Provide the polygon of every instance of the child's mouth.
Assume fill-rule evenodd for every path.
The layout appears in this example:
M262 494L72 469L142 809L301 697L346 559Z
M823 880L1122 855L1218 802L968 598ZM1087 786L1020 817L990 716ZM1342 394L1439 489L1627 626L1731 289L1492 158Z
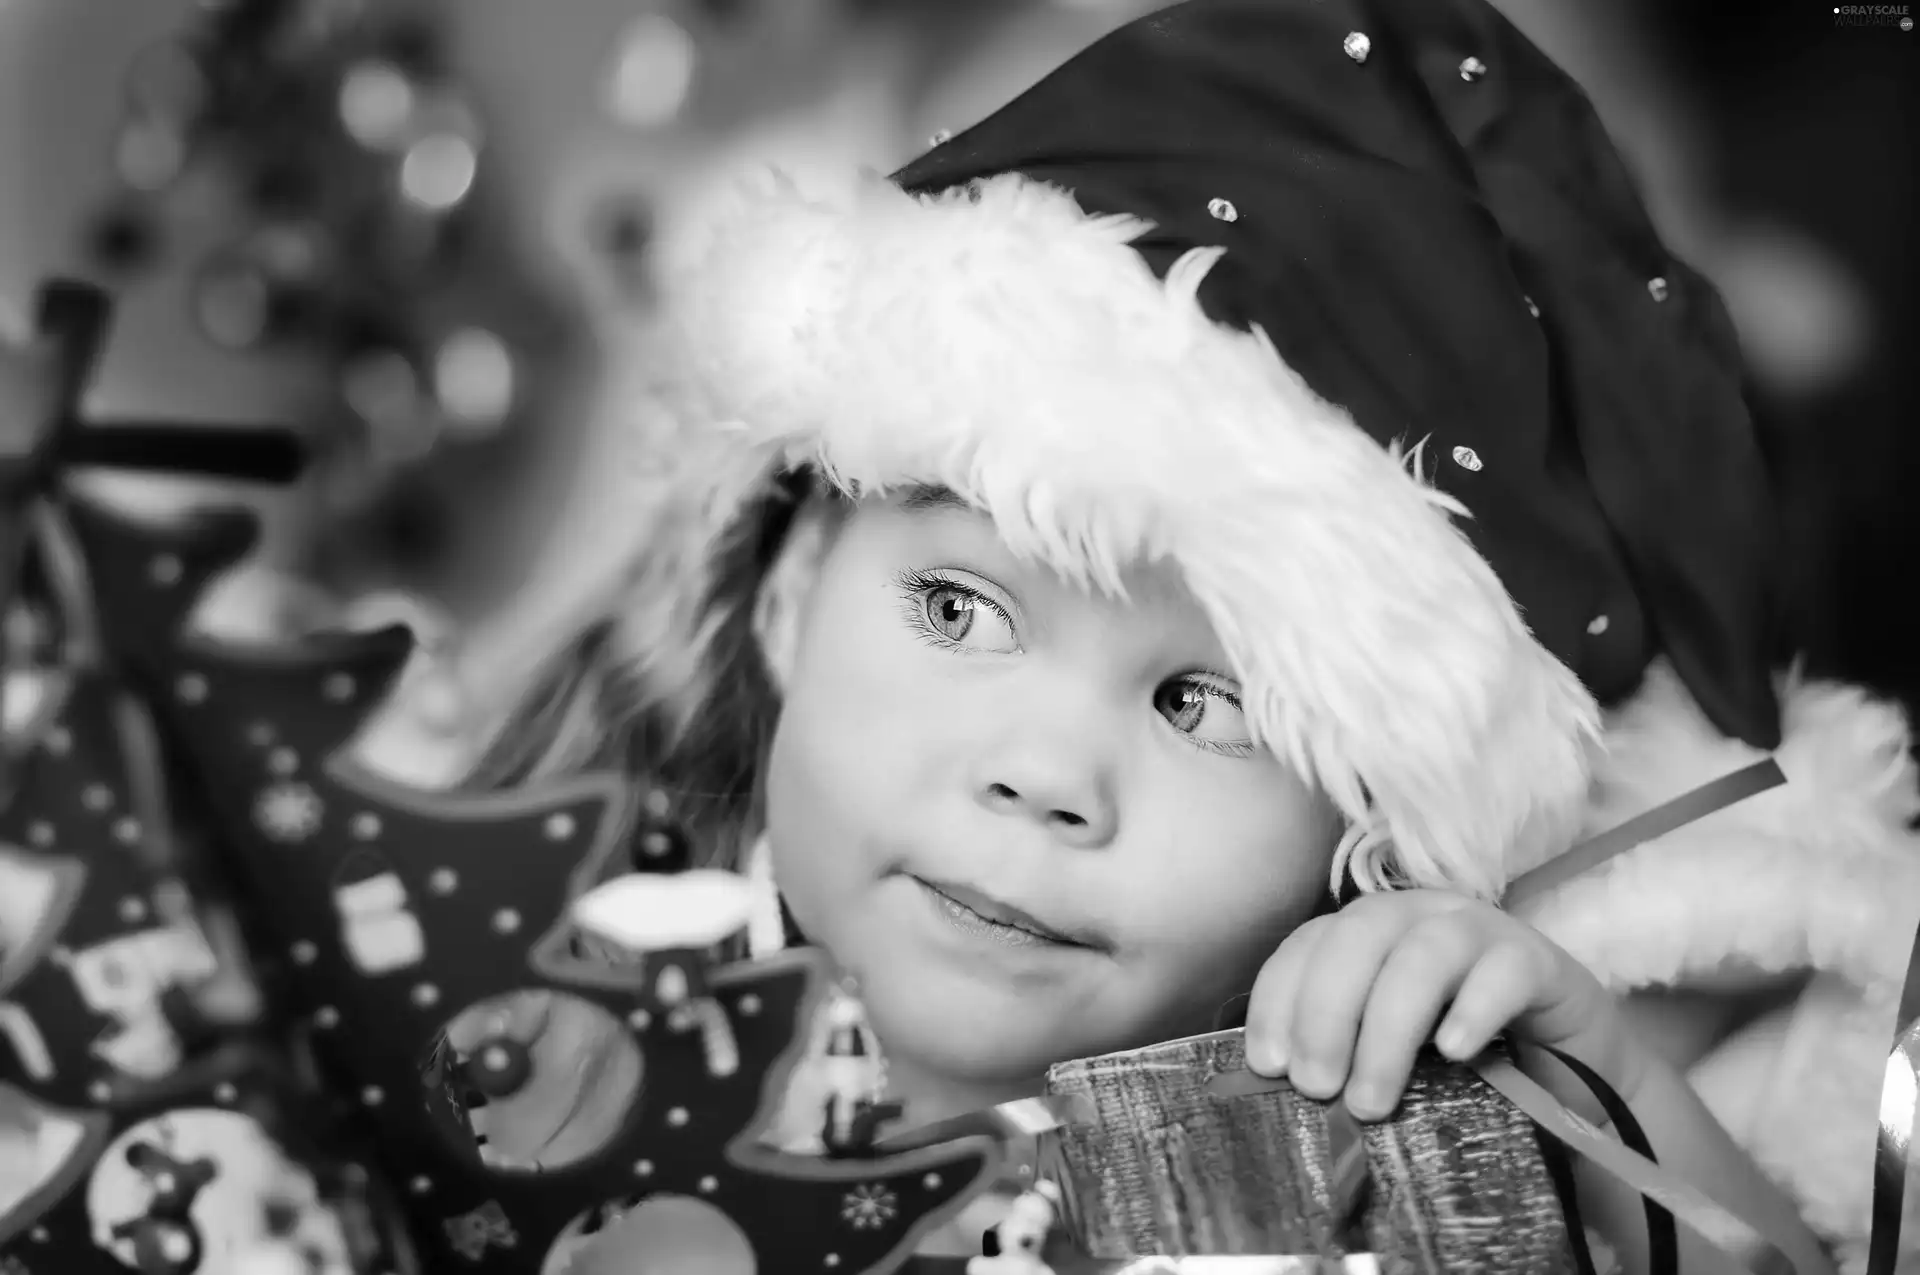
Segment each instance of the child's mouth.
M1088 948L1090 944L1055 930L1029 915L968 888L945 883L936 884L914 876L914 881L925 890L942 917L963 933L1015 947L1057 947Z

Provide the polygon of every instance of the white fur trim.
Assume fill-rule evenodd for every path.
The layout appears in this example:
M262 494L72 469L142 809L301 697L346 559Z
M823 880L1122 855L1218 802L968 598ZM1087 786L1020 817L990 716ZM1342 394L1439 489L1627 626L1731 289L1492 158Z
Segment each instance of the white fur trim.
M1882 987L1903 977L1920 901L1920 839L1907 826L1920 811L1920 791L1903 714L1854 687L1781 676L1782 744L1773 755L1789 782L1648 843L1567 884L1527 910L1527 917L1618 990L1698 981L1742 965L1770 972L1816 969L1838 972L1863 987ZM1608 715L1607 747L1583 831L1594 834L1766 756L1713 728L1665 662L1652 666L1637 697Z
M1129 560L1166 556L1180 565L1241 675L1255 732L1281 759L1325 788L1349 818L1356 876L1379 885L1390 875L1495 896L1508 878L1568 843L1584 797L1596 710L1575 676L1533 640L1494 573L1451 520L1460 510L1288 370L1264 335L1215 326L1195 298L1218 250L1193 251L1160 280L1129 245L1147 227L1133 219L1085 215L1064 191L1007 176L970 191L915 198L879 178L816 200L782 183L753 191L662 252L662 327L636 336L636 414L674 423L665 447L677 471L626 506L664 497L669 525L635 529L655 548L623 604L656 653L662 640L698 652L711 577L700 557L775 472L812 464L849 491L943 483L990 512L1010 549L1110 589Z
M1868 994L1838 975L1821 975L1807 988L1787 1023L1755 1109L1759 1114L1738 1135L1758 1164L1793 1194L1809 1226L1835 1243L1844 1275L1856 1275L1864 1269L1872 1223L1872 1183L1880 1099L1898 998ZM1920 1270L1920 1237L1909 1227L1902 1236L1900 1271ZM1703 1065L1692 1077L1711 1106L1716 1101L1715 1077ZM1908 1208L1920 1197L1920 1181L1908 1174Z
M1758 974L1811 971L1815 977L1793 1007L1748 1027L1692 1066L1689 1078L1710 1108L1763 1168L1797 1200L1809 1225L1835 1243L1849 1274L1863 1268L1870 1225L1875 1116L1909 951L1920 916L1920 837L1909 826L1920 809L1920 788L1903 713L1854 687L1788 675L1779 677L1783 738L1775 757L1790 782L1661 837L1564 886L1527 909L1527 916L1618 991L1667 985L1713 991ZM1763 756L1713 729L1670 668L1657 663L1634 700L1609 714L1608 746L1585 831L1598 832ZM1902 1257L1920 1267L1920 1236L1909 1235Z

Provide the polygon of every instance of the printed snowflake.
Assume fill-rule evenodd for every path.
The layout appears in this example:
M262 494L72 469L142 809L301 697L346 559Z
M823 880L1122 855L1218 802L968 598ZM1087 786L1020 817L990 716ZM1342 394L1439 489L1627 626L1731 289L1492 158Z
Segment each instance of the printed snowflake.
M841 1218L856 1230L879 1230L898 1215L898 1200L893 1192L879 1183L856 1186L842 1199Z
M255 822L262 832L274 840L288 843L305 841L319 829L324 809L321 799L307 784L295 782L283 782L272 785L261 792L255 803Z
M467 1214L445 1221L443 1225L449 1241L457 1253L471 1262L480 1262L489 1248L513 1249L518 1246L518 1236L498 1200L490 1201Z

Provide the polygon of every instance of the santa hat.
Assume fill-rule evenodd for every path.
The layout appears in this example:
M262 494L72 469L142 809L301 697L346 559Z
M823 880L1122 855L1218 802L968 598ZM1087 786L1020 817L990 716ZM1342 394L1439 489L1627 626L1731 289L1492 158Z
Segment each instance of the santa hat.
M806 190L769 180L666 235L657 252L659 313L613 353L620 394L594 477L565 560L534 612L549 623L606 607L670 715L691 719L729 675L743 568L764 568L753 529L802 469L855 493L941 484L991 514L1007 544L1074 577L1109 584L1126 561L1160 556L1181 568L1241 675L1253 728L1278 757L1325 788L1350 821L1347 864L1360 882L1450 886L1488 896L1587 834L1781 746L1786 787L1647 844L1544 901L1540 921L1618 988L1673 982L1733 963L1840 971L1866 1017L1886 990L1888 948L1911 934L1920 850L1902 824L1915 808L1904 720L1853 690L1776 677L1775 513L1728 316L1710 285L1666 252L1584 94L1480 0L1192 0L1113 33L988 120L945 141L895 175ZM1809 1199L1871 1174L1871 1108L1856 1151L1772 1169ZM1864 1236L1864 1190L1819 1217L1828 1234ZM1782 1120L1818 1125L1834 1108L1772 1096Z
M1109 582L1128 560L1157 555L1179 565L1238 669L1253 729L1277 756L1327 790L1349 819L1355 875L1498 894L1506 881L1571 842L1585 806L1602 702L1628 696L1661 653L1721 730L1761 749L1778 742L1778 706L1769 676L1771 507L1729 322L1710 286L1665 253L1585 98L1492 10L1479 3L1198 0L1122 28L995 115L896 173L809 192L772 179L668 237L656 254L661 314L623 378L635 444L659 469L625 503L652 543L625 622L650 652L681 651L686 696L701 696L725 547L789 472L806 467L851 491L943 484L990 513L1007 544L1077 578Z

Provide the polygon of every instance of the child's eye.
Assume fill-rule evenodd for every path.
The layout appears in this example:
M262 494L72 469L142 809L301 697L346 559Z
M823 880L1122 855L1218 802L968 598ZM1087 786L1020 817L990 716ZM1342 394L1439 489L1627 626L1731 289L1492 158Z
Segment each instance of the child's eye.
M939 634L952 641L961 642L971 633L975 625L977 613L982 609L978 597L953 586L940 586L928 592L923 601L926 616Z
M1007 608L981 590L946 576L915 572L906 574L900 582L908 602L907 619L923 636L936 645L985 652L1012 652L1020 649Z
M1249 729L1238 697L1218 685L1190 676L1173 679L1161 685L1154 694L1154 708L1177 730L1193 739L1196 743L1217 751L1239 754L1253 749Z

